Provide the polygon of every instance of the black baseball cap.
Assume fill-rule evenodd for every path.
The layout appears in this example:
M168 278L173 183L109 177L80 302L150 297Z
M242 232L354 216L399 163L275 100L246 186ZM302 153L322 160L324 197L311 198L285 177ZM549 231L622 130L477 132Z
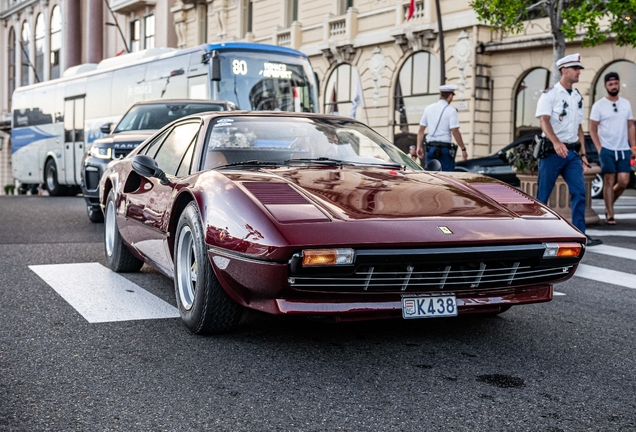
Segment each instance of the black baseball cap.
M616 80L620 80L619 77L618 73L614 72L608 72L604 77L604 82L606 83L611 80L615 79Z

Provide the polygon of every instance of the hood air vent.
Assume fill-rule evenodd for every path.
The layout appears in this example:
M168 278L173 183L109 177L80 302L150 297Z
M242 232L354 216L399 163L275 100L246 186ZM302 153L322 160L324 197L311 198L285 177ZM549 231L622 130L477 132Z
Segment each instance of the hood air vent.
M528 198L513 188L502 184L492 183L472 183L470 186L501 204L532 204L535 202Z
M246 182L242 185L248 190L264 205L272 205L281 204L285 205L296 204L310 204L308 200L286 183L251 182Z

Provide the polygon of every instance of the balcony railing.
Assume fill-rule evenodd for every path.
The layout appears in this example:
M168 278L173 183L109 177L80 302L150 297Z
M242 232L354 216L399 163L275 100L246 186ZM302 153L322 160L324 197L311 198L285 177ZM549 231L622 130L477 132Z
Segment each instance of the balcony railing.
M148 6L154 6L157 2L154 0L109 0L110 7L114 12L121 13L126 13L142 9Z
M416 20L428 17L428 11L426 10L425 5L423 1L419 2L415 2L414 14L413 15L412 20ZM409 4L403 5L403 11L404 21L406 21L408 17L409 5Z

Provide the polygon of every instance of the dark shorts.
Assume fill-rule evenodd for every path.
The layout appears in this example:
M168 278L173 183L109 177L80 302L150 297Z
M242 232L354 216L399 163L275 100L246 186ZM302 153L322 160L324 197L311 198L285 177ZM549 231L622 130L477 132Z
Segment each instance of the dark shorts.
M601 165L602 173L629 173L631 169L631 150L614 151L603 148L602 147L599 159Z

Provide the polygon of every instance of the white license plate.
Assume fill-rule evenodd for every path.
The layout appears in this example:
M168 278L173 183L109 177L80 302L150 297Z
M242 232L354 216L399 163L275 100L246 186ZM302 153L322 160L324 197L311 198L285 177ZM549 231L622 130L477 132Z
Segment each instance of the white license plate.
M407 319L457 316L457 308L455 295L447 295L443 296L436 296L406 297L402 298L402 310L403 318Z

